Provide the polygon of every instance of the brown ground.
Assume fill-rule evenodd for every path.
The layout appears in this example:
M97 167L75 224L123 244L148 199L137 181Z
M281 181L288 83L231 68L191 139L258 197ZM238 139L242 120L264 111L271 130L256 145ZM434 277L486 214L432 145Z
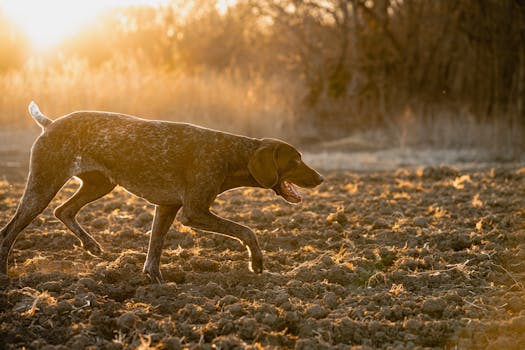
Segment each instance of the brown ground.
M0 348L96 348L233 349L241 347L317 349L356 346L367 348L460 348L523 349L525 345L525 168L490 169L460 172L450 167L426 167L421 169L378 172L332 172L327 174L327 181L315 191L304 191L304 204L297 206L287 204L269 191L246 189L227 192L217 200L213 211L256 229L265 257L265 273L256 276L247 270L247 253L236 241L220 236L194 231L175 223L167 237L161 268L167 281L164 285L152 284L141 272L146 252L153 207L120 189L83 209L78 219L105 248L105 258L92 257L78 246L78 242L52 214L53 208L75 191L76 183L70 183L43 214L34 221L17 242L10 258L9 281L0 277ZM12 166L0 184L0 226L4 225L13 213L23 189L21 174Z

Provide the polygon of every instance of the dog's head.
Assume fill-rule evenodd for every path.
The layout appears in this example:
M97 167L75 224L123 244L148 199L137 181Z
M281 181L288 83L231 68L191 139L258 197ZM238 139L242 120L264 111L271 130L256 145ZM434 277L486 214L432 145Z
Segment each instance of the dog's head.
M265 188L270 188L287 201L293 203L299 203L301 200L301 196L294 185L305 188L311 188L315 187L323 182L323 176L308 166L302 161L300 153L292 146L282 141L273 139L263 139L260 146L252 156L248 164L248 168L251 174L260 185Z

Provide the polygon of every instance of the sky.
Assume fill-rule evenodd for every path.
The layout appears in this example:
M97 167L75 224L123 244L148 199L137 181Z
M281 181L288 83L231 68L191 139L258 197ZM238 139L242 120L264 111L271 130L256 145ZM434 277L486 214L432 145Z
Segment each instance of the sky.
M70 0L0 0L0 10L5 14L15 23L24 30L27 35L36 49L44 49L49 48L57 44L62 40L82 29L82 27L96 20L97 16L103 12L114 7L134 5L156 5L168 3L169 0L91 0L84 1ZM221 10L220 6L228 6L225 4L231 4L233 0L223 0L218 2L218 9Z
M130 5L144 4L148 3L154 5L167 1L157 0L152 1L142 0L93 0L89 1L61 0L0 0L0 9L5 14L15 23L25 31L34 46L39 49L43 49L55 45L68 36L78 31L84 26L95 20L98 15L112 7Z

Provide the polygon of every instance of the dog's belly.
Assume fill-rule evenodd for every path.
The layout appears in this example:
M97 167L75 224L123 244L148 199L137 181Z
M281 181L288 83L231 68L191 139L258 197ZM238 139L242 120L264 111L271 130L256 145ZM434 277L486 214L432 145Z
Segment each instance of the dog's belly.
M173 205L182 203L183 193L183 187L177 179L175 179L168 181L159 176L152 178L144 177L142 180L138 179L131 179L124 177L120 177L116 182L117 184L133 194L144 199L153 204L162 205Z
M172 191L166 190L162 191L156 190L150 190L142 188L141 189L131 188L127 186L121 186L127 191L131 193L148 201L149 203L157 205L180 205L182 202L182 197L177 190Z
M132 160L124 160L108 162L104 162L96 161L89 157L77 155L69 168L70 176L80 176L84 173L95 171L99 172L109 179L111 183L121 186L129 192L154 204L165 205L173 205L181 203L184 191L184 184L183 173L178 169L182 167L170 167L154 161L141 163Z

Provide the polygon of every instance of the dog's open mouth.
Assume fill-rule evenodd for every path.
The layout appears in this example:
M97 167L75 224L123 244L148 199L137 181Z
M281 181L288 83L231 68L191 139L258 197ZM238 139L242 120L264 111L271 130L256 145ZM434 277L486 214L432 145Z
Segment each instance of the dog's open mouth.
M279 186L279 189L278 194L280 194L283 198L289 202L294 203L298 203L302 200L301 196L295 186L291 183L287 181L282 181Z

